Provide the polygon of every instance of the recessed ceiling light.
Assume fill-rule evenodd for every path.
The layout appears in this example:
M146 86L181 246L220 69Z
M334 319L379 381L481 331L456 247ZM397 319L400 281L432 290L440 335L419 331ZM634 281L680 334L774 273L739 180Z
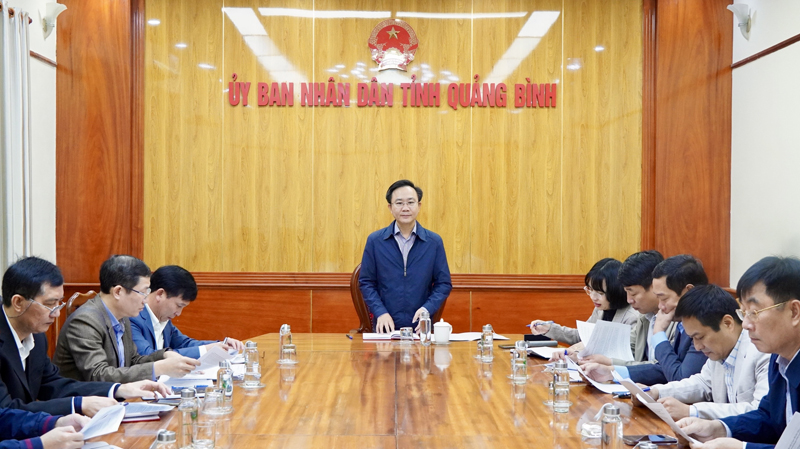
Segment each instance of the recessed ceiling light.
M160 25L161 21L158 19L151 19L147 21L148 24L154 26Z
M594 49L596 52L600 52L606 49L605 48L605 47L601 45L597 45Z
M184 49L182 48L187 48L187 44L185 43L178 43L174 46L177 48Z
M198 64L198 67L205 69L214 69L215 67L209 64L205 63L202 63Z

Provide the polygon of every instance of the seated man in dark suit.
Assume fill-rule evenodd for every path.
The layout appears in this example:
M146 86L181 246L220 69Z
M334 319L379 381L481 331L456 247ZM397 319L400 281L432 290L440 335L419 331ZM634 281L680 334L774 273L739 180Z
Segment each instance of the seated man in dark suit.
M368 237L362 259L359 286L370 312L375 316L375 332L393 332L395 328L410 327L419 320L423 310L433 316L446 299L452 288L450 274L442 239L439 235L422 227L416 219L420 210L423 191L409 180L400 180L390 186L385 196L389 210L395 219L388 227L374 232Z
M743 320L743 329L748 331L752 342L760 352L772 353L769 364L769 392L760 402L758 409L743 414L711 421L697 418L684 418L677 423L685 432L701 441L707 441L703 447L718 448L742 448L745 441L747 449L773 448L796 411L800 411L800 303L800 260L793 258L768 257L761 260L747 270L739 281L737 288L741 309L737 312Z
M44 333L57 318L63 305L63 278L58 267L48 261L34 257L26 257L12 264L4 274L2 283L3 313L4 317L0 319L0 407L25 409L31 411L41 411L56 415L64 415L76 412L92 416L101 408L116 404L116 399L152 396L154 390L166 395L168 391L164 385L149 381L143 381L121 385L107 382L82 382L62 377L47 355L47 339Z
M628 366L616 366L611 367L588 364L584 365L584 369L589 376L596 380L610 380L612 376L610 371L615 370L624 378L629 378L638 383L650 385L681 380L700 372L707 359L703 353L695 349L692 339L684 331L682 324L673 325L673 317L680 298L694 286L707 284L708 280L700 261L689 255L679 255L668 258L654 267L652 289L659 301L659 310L653 324L653 331L647 345L653 349L656 363ZM667 333L668 329L674 325L675 329L671 342Z
M54 361L64 376L80 380L126 382L147 379L156 380L160 376L183 377L199 365L198 361L164 349L145 356L139 354L131 336L129 318L138 315L143 309L150 290L149 286L150 270L145 263L135 257L124 255L116 255L103 262L100 271L100 294L86 303L69 316L58 338Z
M223 342L213 341L201 341L195 340L183 334L172 324L171 320L180 315L183 309L197 298L197 285L190 272L176 265L162 266L154 272L150 279L150 285L151 291L144 309L139 315L130 319L133 340L140 354L147 355L161 349L168 348L187 357L198 358L207 351L209 346L216 345L225 350L234 349L238 351L243 350L243 345L240 341L226 337Z
M44 413L34 413L26 411L13 409L0 409L0 449L78 449L84 446L84 436L79 432L89 422L88 418L75 414L67 416L54 416Z

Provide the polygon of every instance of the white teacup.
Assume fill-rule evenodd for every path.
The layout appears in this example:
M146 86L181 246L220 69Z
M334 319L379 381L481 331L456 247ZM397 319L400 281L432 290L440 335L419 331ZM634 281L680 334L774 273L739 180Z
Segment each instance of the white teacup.
M434 323L434 339L437 344L444 344L449 343L450 335L452 331L452 327L449 323L445 322L441 318L440 322Z

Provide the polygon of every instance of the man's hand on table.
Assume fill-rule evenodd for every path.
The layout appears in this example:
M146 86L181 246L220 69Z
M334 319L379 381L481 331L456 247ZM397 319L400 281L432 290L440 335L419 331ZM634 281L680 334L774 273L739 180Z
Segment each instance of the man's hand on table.
M395 330L395 326L391 316L388 312L379 316L376 321L376 333L390 333Z

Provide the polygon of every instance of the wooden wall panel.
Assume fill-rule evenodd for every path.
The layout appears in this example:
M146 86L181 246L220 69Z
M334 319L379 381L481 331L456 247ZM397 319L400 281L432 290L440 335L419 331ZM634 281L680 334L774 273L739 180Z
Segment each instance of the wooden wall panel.
M526 325L536 319L547 320L551 319L560 324L571 327L575 327L575 320L586 320L592 313L593 305L584 292L564 289L529 292L504 292L500 294L492 292L472 292L472 331L480 331L483 324L492 324L496 333L526 333Z
M418 184L424 192L418 219L422 225L443 236L451 270L457 272L469 272L469 164L469 113L447 111L445 84L440 92L442 108L402 108L402 92L398 84L411 81L411 74L429 82L448 82L447 76L469 79L471 58L469 21L419 18L411 21L421 45L408 72L389 71L377 72L377 66L370 58L367 40L380 19L317 20L315 26L315 63L313 79L321 82L331 76L338 82L351 82L351 108L315 108L313 161L314 219L314 254L313 271L341 271L360 263L366 238L372 232L389 224L393 219L387 207L385 193L392 181L407 178ZM446 2L408 1L344 1L329 0L315 2L315 8L322 10L412 11L446 13L470 12L471 3L462 0ZM381 83L395 84L393 108L355 107L357 83L369 81L373 76Z
M608 256L622 260L640 248L640 234L642 139L642 5L638 2L621 2L613 0L598 0L590 2L571 0L565 2L564 29L564 64L561 107L564 114L563 135L563 223L560 273L578 273L587 271L596 261Z
M290 324L293 332L311 332L311 295L309 290L285 290L239 289L234 291L224 288L200 288L197 299L177 318L173 322L184 333L198 339L218 339L228 336L239 339L247 338L251 336L277 332L284 323Z
M331 332L340 333L346 333L359 328L359 319L353 304L349 289L315 289L312 293L312 308L311 312L312 320L312 331L316 333L327 333Z
M657 37L658 41L656 87L657 114L656 121L656 161L655 236L656 248L666 255L690 253L701 259L712 283L729 284L730 235L731 95L732 29L729 12L725 8L730 2L719 0L704 2L682 2L671 0L658 2Z
M481 76L481 82L508 84L507 108L474 108L460 113L471 112L472 128L472 164L470 224L470 239L472 250L471 273L560 273L562 230L562 103L553 108L518 109L514 107L514 83L524 83L527 76L534 83L558 83L561 77L562 51L562 23L564 14L561 1L513 2L498 5L490 2L477 2L475 13L527 11L557 11L559 16L542 37L520 37L523 28L532 18L528 16L500 21L474 20L474 72Z
M132 4L128 1L94 2L67 0L62 2L71 11L59 20L57 38L58 51L56 118L57 133L56 152L56 240L57 262L68 280L82 282L95 282L101 262L114 253L132 253L141 256L137 251L141 238L132 208L140 208L140 198L132 198L133 186L141 175L140 171L134 172L138 151L132 151L131 118L131 102L139 99L132 96L131 23Z
M287 8L310 13L302 17L262 14L253 0L220 3L152 2L145 15L162 23L145 27L146 34L145 259L154 266L174 262L195 271L310 272L347 272L360 260L367 234L392 222L383 198L387 186L397 178L411 178L426 190L419 222L443 236L452 273L583 273L598 258L610 255L621 258L638 249L640 188L641 46L641 5L635 0L588 6L585 2L553 0L489 2L461 0L452 2L335 0L271 2L266 8ZM382 11L393 17L403 11L444 14L475 14L474 18L420 17L409 19L421 42L408 72L377 71L365 43L378 18L310 19L312 8L322 11ZM351 107L257 107L257 82L325 82L328 78L351 83ZM469 83L477 73L481 83L507 83L507 107L451 109L446 103L448 82ZM536 83L560 83L556 108L515 109L513 86L527 78ZM441 83L441 105L433 108L403 108L400 84L415 75L423 82ZM393 108L355 107L357 83L375 77L381 82L395 84ZM251 85L248 107L228 105L226 89L233 73ZM558 17L541 37L519 36L526 24L543 11L557 11ZM574 57L585 58L585 80L569 79L563 66ZM594 42L599 39L610 48L602 57L593 54ZM295 103L299 103L300 85L295 83ZM508 13L508 17L487 17L483 14Z

